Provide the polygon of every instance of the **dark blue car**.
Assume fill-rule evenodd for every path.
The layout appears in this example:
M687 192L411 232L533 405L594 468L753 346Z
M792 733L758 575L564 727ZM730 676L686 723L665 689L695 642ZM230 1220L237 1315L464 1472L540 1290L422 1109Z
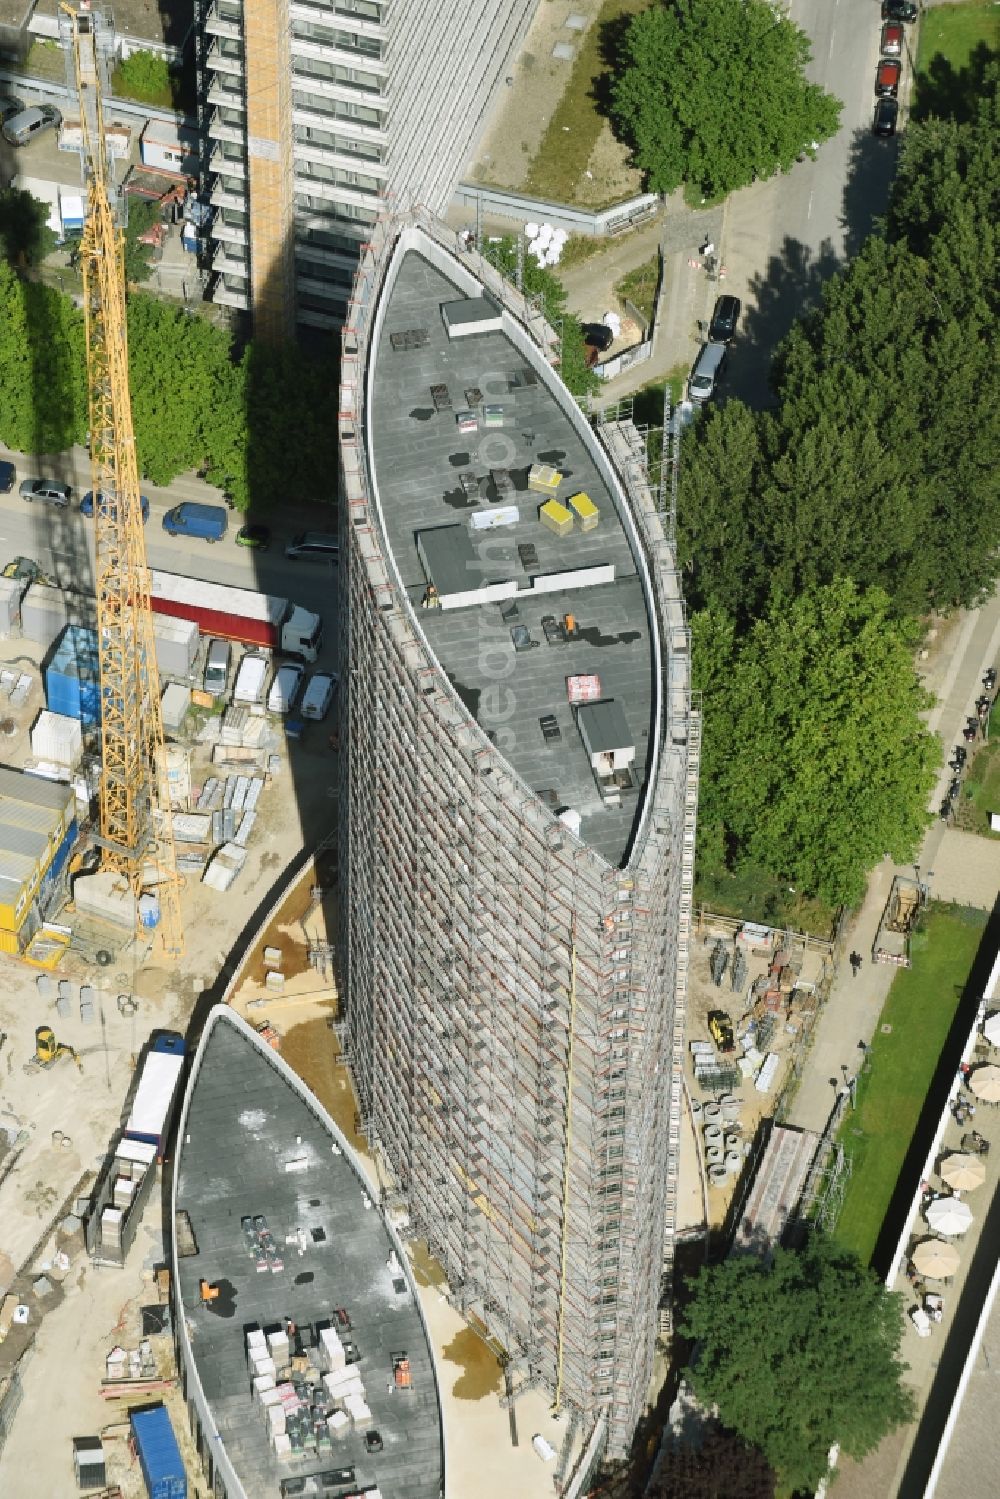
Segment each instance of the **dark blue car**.
M80 505L80 513L89 519L94 513L94 491L86 491L82 498ZM147 523L150 515L150 504L148 498L144 495L140 495L141 510L143 523Z
M16 469L14 464L8 461L0 461L0 492L4 493L8 493L12 492L16 478Z

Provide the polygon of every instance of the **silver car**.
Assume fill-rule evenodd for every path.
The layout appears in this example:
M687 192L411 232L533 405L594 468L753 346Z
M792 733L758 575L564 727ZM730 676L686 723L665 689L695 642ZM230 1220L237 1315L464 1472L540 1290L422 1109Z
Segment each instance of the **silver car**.
M19 491L21 497L27 502L40 501L51 504L59 508L65 508L70 505L72 497L71 487L59 481L48 479L28 479L21 483Z

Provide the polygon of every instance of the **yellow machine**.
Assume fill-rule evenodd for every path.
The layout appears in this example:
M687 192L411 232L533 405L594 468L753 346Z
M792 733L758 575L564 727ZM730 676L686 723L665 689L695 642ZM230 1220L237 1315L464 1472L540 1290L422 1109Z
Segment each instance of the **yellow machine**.
M117 872L137 899L151 885L159 899L162 941L167 952L177 956L183 949L178 880L172 833L152 617L129 383L121 194L114 182L103 117L103 95L107 83L112 31L104 16L87 5L79 10L60 4L60 32L72 61L72 80L80 107L81 149L87 204L80 254L84 296L92 487L94 503L101 708L100 848L102 867Z
M43 1025L36 1028L35 1037L35 1056L32 1061L39 1067L48 1068L52 1066L63 1056L70 1058L82 1072L82 1063L76 1051L67 1044L58 1042L51 1027Z

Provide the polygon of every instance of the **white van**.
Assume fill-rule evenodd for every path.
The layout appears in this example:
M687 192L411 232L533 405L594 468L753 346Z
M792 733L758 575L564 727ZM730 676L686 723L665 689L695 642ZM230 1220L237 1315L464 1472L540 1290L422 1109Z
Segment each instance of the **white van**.
M243 657L238 671L231 701L236 705L251 706L263 702L269 670L269 660L260 654L248 654Z
M703 345L691 373L688 384L688 396L691 401L699 404L708 400L714 395L717 382L721 377L726 364L727 352L726 346L720 343L709 342Z
M316 673L310 679L302 701L300 711L303 718L320 721L326 717L335 696L339 680L337 673Z

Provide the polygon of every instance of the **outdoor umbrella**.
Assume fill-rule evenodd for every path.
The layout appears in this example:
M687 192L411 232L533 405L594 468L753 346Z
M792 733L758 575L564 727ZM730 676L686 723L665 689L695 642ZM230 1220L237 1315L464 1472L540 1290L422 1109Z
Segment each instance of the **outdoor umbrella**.
M964 1201L943 1197L931 1202L924 1213L929 1226L937 1232L950 1236L962 1234L968 1229L974 1219L971 1210Z
M931 1279L943 1279L953 1275L960 1265L960 1255L956 1247L939 1239L928 1239L918 1245L912 1256L913 1265L919 1274Z
M987 1102L994 1103L1000 1102L1000 1066L989 1064L978 1068L971 1074L969 1085L975 1095Z
M987 1017L983 1027L984 1035L990 1043L996 1046L1000 1046L1000 1012L994 1012Z
M966 1153L953 1153L947 1157L941 1166L940 1175L947 1184L958 1190L971 1190L983 1184L986 1178L986 1167L984 1162L979 1158Z

